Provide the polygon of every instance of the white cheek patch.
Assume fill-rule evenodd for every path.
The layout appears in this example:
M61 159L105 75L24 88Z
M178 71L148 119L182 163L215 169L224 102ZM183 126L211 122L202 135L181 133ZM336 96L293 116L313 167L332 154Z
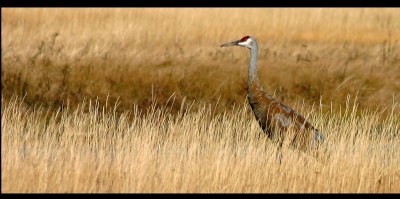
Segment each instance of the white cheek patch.
M243 42L239 42L240 45L247 46L251 46L252 42L253 42L251 38L247 39L247 40Z

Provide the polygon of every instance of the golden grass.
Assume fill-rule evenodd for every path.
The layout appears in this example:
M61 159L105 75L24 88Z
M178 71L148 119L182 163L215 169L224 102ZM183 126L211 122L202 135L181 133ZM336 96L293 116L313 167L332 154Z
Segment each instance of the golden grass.
M146 109L151 103L152 96L159 99L157 106L163 106L173 94L178 105L186 101L207 102L214 106L219 102L221 112L235 104L241 104L246 96L245 85L247 77L248 51L240 48L220 49L220 44L249 35L257 37L260 47L259 74L264 85L270 93L276 92L276 97L290 105L303 100L309 105L321 101L328 109L331 102L336 108L344 104L347 95L358 93L360 108L382 108L400 101L400 22L399 8L228 8L131 8L127 9L69 8L2 8L2 90L5 97L15 94L25 97L27 103L48 105L58 107L68 103L76 107L84 98L99 99L102 105L107 97L112 103L119 99L121 111L132 108L132 104L138 104L141 109ZM176 111L181 108L177 105L172 108ZM193 110L200 108L195 103Z
M144 8L2 8L2 53L1 76L2 104L2 192L399 192L399 139L400 65L400 9L394 8ZM276 146L265 138L245 103L248 57L247 50L240 48L220 49L220 44L240 38L251 34L259 43L259 74L261 82L269 93L306 116L328 136L329 141L319 152L322 156L317 160L290 148L284 148L283 164L279 164L275 158ZM348 95L357 96L353 111L348 104ZM84 105L85 100L96 104Z
M234 108L232 113L214 114L214 108L204 107L197 112L181 112L176 117L167 111L169 107L155 108L142 116L138 109L118 115L114 112L107 112L95 102L88 102L72 112L60 111L51 113L41 107L27 108L20 99L14 98L8 102L2 102L2 174L2 193L27 192L146 192L150 193L159 192L276 192L280 193L331 192L400 192L400 114L393 112L380 122L381 113L365 111L362 116L356 116L356 107L348 106L343 117L338 114L331 113L323 114L317 110L308 110L306 115L314 113L308 118L325 133L329 141L319 149L319 159L313 157L284 146L281 165L275 157L277 146L265 138L247 105ZM46 114L51 117L43 119Z

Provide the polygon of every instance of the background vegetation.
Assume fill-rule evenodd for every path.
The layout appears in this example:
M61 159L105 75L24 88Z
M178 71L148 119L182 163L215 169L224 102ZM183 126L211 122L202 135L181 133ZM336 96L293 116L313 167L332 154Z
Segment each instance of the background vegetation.
M290 105L304 101L306 106L317 103L329 108L332 102L335 108L345 103L348 94L357 95L360 108L380 108L391 105L400 100L400 26L398 9L344 9L322 8L318 9L276 8L244 9L157 8L139 9L2 9L2 91L5 96L17 94L25 97L25 101L30 104L41 104L58 107L67 104L75 107L84 99L99 99L100 103L120 101L120 110L131 109L134 104L145 110L156 97L158 106L164 106L170 97L174 98L173 110L180 110L180 102L206 102L213 106L219 103L218 113L235 104L242 104L246 96L248 52L241 48L219 48L220 44L251 35L259 40L259 72L260 78L267 91L275 94L277 98ZM197 110L197 103L192 110Z

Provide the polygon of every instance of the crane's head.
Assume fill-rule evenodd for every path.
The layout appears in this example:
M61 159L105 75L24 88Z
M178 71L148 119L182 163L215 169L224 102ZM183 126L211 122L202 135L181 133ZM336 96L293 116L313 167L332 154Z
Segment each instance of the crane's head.
M255 39L249 36L246 36L242 38L242 39L235 41L227 43L224 44L219 47L235 46L234 45L245 47L251 49L256 45Z

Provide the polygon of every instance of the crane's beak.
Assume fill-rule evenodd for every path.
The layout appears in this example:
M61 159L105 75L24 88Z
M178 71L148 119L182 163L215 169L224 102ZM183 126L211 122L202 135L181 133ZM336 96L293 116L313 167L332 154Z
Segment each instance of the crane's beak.
M221 45L220 47L224 47L238 45L238 44L240 41L241 40L236 40L238 41L235 41L227 43Z

